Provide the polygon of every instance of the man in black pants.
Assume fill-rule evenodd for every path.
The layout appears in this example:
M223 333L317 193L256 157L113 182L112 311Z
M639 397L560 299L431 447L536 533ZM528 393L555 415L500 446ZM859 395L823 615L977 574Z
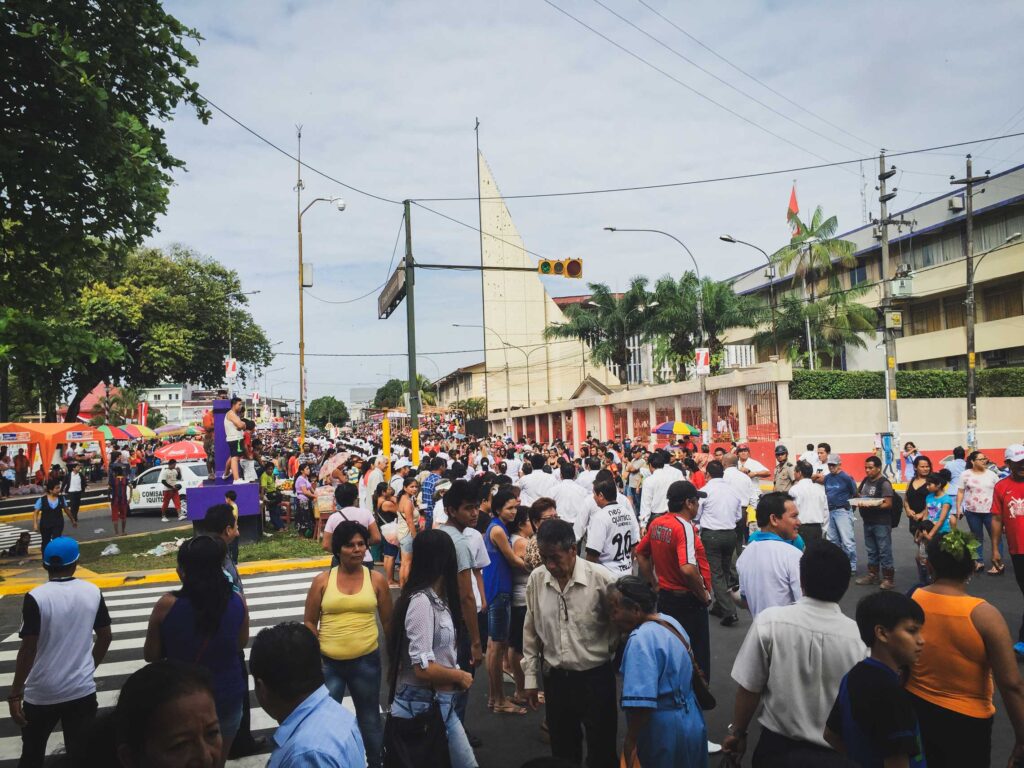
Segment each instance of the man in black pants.
M543 674L547 719L553 756L578 765L583 764L583 739L585 735L587 768L615 768L618 764L616 748L617 694L613 659L617 635L610 622L607 604L607 588L617 578L607 568L577 556L575 532L571 523L551 519L538 532L538 546L543 567L532 571L527 586L527 611L524 626L523 650L524 694L534 710L539 706L538 691L543 665L549 668Z

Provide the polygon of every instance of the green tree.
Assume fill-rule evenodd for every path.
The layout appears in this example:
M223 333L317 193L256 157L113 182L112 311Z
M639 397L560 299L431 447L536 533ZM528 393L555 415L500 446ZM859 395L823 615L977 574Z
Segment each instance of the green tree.
M328 422L338 426L349 420L349 414L346 404L332 396L320 396L306 405L306 419L322 430Z
M376 391L373 403L374 408L393 408L399 406L403 401L403 395L405 391L405 385L403 381L399 379L390 379Z
M8 312L3 324L24 327L35 321L37 331L46 324L53 307L63 305L88 279L88 271L98 258L118 258L153 232L157 216L166 211L172 170L184 166L166 146L164 125L182 104L190 105L205 123L210 115L187 71L198 62L186 45L200 35L164 11L159 0L134 0L130 3L83 3L66 0L9 0L0 7L3 74L0 78L0 260L0 306ZM31 371L44 356L68 364L60 339L45 349L22 354L21 377L35 375L38 396L49 397L64 384L58 373L45 377ZM0 421L9 417L9 373L14 361L0 340ZM88 339L66 339L83 356L110 353L87 344Z
M816 358L833 368L841 362L845 347L867 348L863 337L876 338L876 312L858 301L865 291L839 291L827 295L812 303L795 296L785 296L779 305L777 315L777 331L780 348L788 362L809 367L806 329L809 324ZM774 352L774 341L770 328L758 332L754 338L755 346L764 351Z
M154 430L167 424L167 420L165 415L162 410L150 407L147 414L146 425L147 427Z
M646 278L634 277L625 293L618 295L612 292L605 283L590 283L591 296L587 306L571 305L565 310L565 322L551 324L543 331L546 339L579 339L590 345L592 362L609 367L617 367L620 380L625 383L630 356L629 341L634 335L646 339L648 335L648 323L643 310L650 302Z
M417 374L418 387L420 394L420 400L423 405L436 405L436 390L435 386L428 378L421 374ZM409 392L408 380L402 381L403 393Z
M847 268L856 266L855 243L837 238L838 221L836 216L825 217L822 208L817 206L808 224L796 217L794 221L799 233L791 240L790 244L776 252L772 257L784 273L792 269L794 282L799 280L802 286L803 298L811 305L816 301L818 281L824 279L831 295L839 291L839 272L836 267L840 265ZM813 339L809 316L805 312L805 350L807 345L806 337ZM807 357L811 368L816 367L817 349Z
M467 399L453 403L452 408L456 410L460 410L464 412L467 418L472 419L484 418L486 415L486 402L484 398L467 398Z

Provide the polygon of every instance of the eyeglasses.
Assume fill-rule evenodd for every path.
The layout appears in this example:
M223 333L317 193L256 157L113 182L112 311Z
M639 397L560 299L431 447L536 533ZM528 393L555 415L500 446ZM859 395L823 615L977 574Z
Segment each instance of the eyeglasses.
M563 593L557 592L558 596L563 613L564 619L567 623L569 620L569 616L567 603Z

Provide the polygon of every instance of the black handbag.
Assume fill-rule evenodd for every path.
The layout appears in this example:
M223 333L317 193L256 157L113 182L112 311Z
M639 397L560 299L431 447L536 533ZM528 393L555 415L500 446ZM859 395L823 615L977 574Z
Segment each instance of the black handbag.
M383 735L383 768L451 768L451 764L446 727L438 702L434 699L427 710L411 718L399 718L388 712ZM393 709L397 683L399 662L394 665L391 679L390 703ZM406 640L400 653L405 653Z
M698 704L703 711L713 710L717 706L717 702L711 691L705 675L696 660L689 644L679 632L669 623L658 619L653 619L657 623L666 628L682 642L689 656L692 667L692 677L691 684Z

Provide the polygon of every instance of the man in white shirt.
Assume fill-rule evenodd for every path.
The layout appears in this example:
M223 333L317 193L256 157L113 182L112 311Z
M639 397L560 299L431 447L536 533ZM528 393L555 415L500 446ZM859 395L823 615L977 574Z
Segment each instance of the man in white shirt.
M649 464L652 469L652 473L644 482L642 490L640 510L640 523L645 529L652 516L666 512L668 508L667 496L668 488L674 482L686 479L679 470L667 465L667 458L664 452L659 450L652 453L649 458Z
M760 483L771 477L771 471L765 466L751 456L749 443L740 443L737 447L738 469L749 478L751 486L751 494L752 504L756 506L756 501L761 495Z
M710 461L705 469L709 479L702 489L708 496L701 500L697 518L700 528L700 536L710 568L715 599L711 614L720 617L722 626L732 626L738 623L738 615L731 591L738 586L738 577L732 560L736 545L736 525L742 518L748 502L723 478L724 470L720 461Z
M639 528L636 517L630 509L624 508L617 503L617 489L613 479L603 479L595 482L593 496L598 511L590 516L587 527L586 557L589 561L599 563L618 576L628 575L632 572L633 550L640 540Z
M813 463L816 457L816 452L815 447L813 443L806 444L806 448L805 452L799 455L798 460L807 461Z
M589 494L593 492L594 483L597 473L601 468L601 459L595 456L590 456L585 461L586 469L580 473L576 480L577 484L579 485Z
M758 497L754 495L750 478L738 469L738 458L735 454L727 453L720 458L723 466L723 478L744 501L744 506L756 506Z
M575 481L576 469L574 464L566 461L559 469L561 480L557 482L549 494L556 504L556 508L559 518L576 525L583 518L585 509L590 498L586 491ZM577 528L577 536L581 539L585 529Z
M802 553L802 540L798 540L800 523L796 504L788 494L779 492L766 493L759 501L756 514L759 530L753 534L736 562L741 598L754 616L769 607L792 604L802 596L799 565Z
M823 442L818 444L814 458L808 461L811 465L813 473L811 479L816 483L823 485L825 476L829 473L828 466L828 457L831 452L831 447L829 443Z
M764 705L759 719L762 729L755 756L764 765L816 765L835 754L823 738L825 725L844 676L867 655L855 621L842 614L838 602L849 588L849 560L839 547L825 540L811 544L800 563L800 575L805 594L795 605L767 609L756 618L735 659L731 675L738 685L731 727L722 747L738 764L746 751L747 730L762 700Z
M521 488L520 504L528 506L539 498L550 497L558 481L553 475L543 472L545 457L541 454L532 454L530 458L531 472L521 477L514 483Z
M401 494L405 478L411 470L412 466L411 461L407 458L402 457L396 461L394 467L394 475L391 480L390 485L394 491L396 496Z
M794 467L794 477L796 481L790 488L788 492L796 504L800 521L800 534L806 543L823 539L823 531L827 530L829 511L824 486L817 483L811 478L815 471L809 463L799 460Z

